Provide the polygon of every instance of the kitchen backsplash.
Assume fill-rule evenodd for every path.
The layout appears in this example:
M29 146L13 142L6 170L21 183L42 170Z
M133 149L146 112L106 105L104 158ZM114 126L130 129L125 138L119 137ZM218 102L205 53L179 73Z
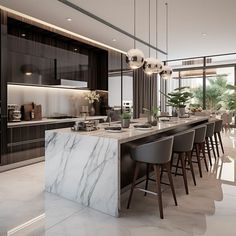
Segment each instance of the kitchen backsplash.
M87 91L72 89L53 88L47 87L24 86L18 85L8 85L8 104L17 104L21 105L34 102L34 103L42 105L42 116L47 117L59 115L65 115L63 114L74 116L79 116L80 114L81 106L88 105L88 101L85 100L84 97Z

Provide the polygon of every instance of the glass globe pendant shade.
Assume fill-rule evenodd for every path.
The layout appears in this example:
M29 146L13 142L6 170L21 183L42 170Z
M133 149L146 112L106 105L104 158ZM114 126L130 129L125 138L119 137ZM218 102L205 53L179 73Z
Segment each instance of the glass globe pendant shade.
M126 58L126 62L132 70L133 69L137 69L143 66L144 60L144 55L142 51L138 49L130 49L127 53Z
M163 69L163 65L161 61L159 59L155 59L155 67L153 73L161 73Z
M163 69L161 73L160 74L161 78L166 79L164 80L171 79L172 73L172 69L168 66L163 66L163 68L161 69Z
M152 75L154 72L156 65L156 59L154 58L146 58L144 62L143 67L144 73L148 75Z

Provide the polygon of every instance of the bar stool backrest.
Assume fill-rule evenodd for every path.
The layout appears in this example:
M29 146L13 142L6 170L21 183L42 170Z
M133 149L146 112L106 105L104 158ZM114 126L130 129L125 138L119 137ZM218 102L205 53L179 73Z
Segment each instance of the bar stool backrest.
M215 123L216 122L209 122L205 125L207 125L206 137L212 137L214 133Z
M194 143L199 143L199 144L204 142L205 141L207 126L205 125L200 125L198 126L193 128L195 131Z
M130 153L131 151L131 158L136 161L153 164L163 164L168 163L171 159L173 143L173 136L169 136L169 137L162 138L157 140L157 141L147 143L139 145L134 148L131 148Z
M221 132L222 128L223 120L217 120L216 119L215 124L214 132L217 133Z
M192 150L193 146L194 139L195 133L195 131L193 130L187 130L189 131L182 132L175 135L174 134L174 138L173 151L176 152L188 152Z

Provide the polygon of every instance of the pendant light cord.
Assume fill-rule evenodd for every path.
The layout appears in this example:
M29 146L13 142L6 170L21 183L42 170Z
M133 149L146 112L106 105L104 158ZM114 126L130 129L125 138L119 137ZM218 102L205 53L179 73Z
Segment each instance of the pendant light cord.
M158 44L158 0L156 0L156 48ZM156 58L158 58L158 52L156 49Z
M151 29L150 24L151 26L150 22L151 8L150 0L149 1L149 46L150 44L151 33ZM150 46L149 48L149 58L150 56Z
M136 47L136 0L134 0L134 50Z
M168 32L168 3L167 2L165 3L166 9L166 62L168 59L169 48L168 45L168 35L169 37Z

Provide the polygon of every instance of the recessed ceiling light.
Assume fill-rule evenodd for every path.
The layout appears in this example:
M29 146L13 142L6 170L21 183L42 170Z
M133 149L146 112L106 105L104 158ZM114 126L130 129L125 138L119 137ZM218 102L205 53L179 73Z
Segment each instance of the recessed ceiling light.
M118 41L114 38L111 40L114 42Z
M72 18L66 18L67 21L71 22L72 20Z
M208 35L206 33L202 33L202 36L205 37Z
M27 35L23 33L22 32L21 36L24 37Z

